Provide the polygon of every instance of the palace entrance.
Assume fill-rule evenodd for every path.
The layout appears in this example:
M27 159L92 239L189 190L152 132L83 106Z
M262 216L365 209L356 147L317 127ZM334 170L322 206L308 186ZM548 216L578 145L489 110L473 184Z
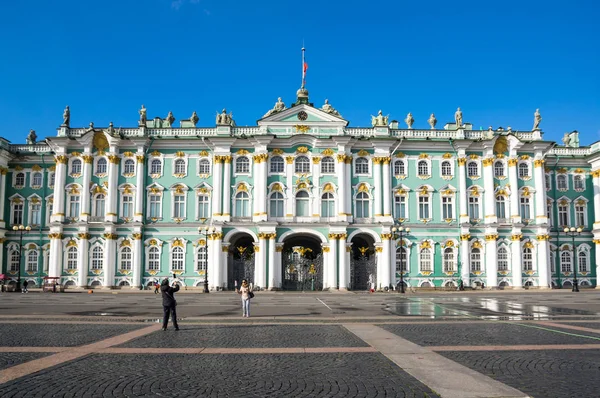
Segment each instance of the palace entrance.
M352 247L350 269L350 289L358 291L363 290L368 290L372 288L376 289L377 276L376 257L374 247L374 241L372 237L366 234L360 234L352 238Z
M241 280L246 279L250 283L254 283L255 258L254 251L253 238L248 234L242 233L234 236L231 244L229 247L228 255L227 290L233 290L241 285Z
M307 291L323 290L323 259L321 247L321 242L317 239L310 235L295 235L285 240L282 254L282 290Z

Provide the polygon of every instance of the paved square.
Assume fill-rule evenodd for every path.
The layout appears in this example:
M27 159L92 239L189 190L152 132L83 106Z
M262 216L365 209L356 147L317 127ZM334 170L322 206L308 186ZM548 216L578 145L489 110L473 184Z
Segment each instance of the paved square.
M198 397L203 396L226 397L306 397L310 396L329 397L438 397L430 389L396 366L381 354L319 354L263 355L245 354L241 349L239 355L180 355L174 354L152 355L94 355L13 381L0 386L0 396L5 398L18 396L25 391L32 396L124 396Z
M51 355L50 353L44 353L22 352L0 352L0 370L7 368L26 362L36 359Z
M379 325L384 329L420 345L426 346L497 345L564 344L600 344L600 335L589 332L558 330L564 333L559 333L535 328L533 324L526 324L532 327L506 323L487 323L433 324L397 324ZM588 338L569 335L564 332L594 337ZM541 326L547 329L551 327Z
M243 347L254 348L277 347L364 347L369 346L364 342L341 326L337 325L237 325L181 325L181 330L176 332L171 328L165 332L158 331L131 341L120 346L131 348L147 347L166 348L190 348L195 347L218 348L234 348Z
M120 325L108 324L50 324L46 323L40 324L22 323L0 324L0 346L11 347L72 347L91 343L141 328L146 325L128 325L124 324Z

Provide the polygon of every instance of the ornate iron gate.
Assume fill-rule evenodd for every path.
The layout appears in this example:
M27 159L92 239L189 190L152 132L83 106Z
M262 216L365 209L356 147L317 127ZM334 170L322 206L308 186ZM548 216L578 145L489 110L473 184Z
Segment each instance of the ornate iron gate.
M282 290L309 291L323 290L322 259L322 253L312 258L302 255L296 251L291 250L282 254L282 277L283 275L282 286Z
M255 256L253 252L249 253L245 247L237 247L232 255L232 265L231 272L228 276L228 289L231 290L235 289L236 281L238 288L241 284L241 280L246 279L250 283L254 283Z
M351 284L350 286L351 290L368 290L372 287L377 288L376 284L377 278L376 256L369 253L369 249L361 247L362 248L358 248L359 252L358 255L353 255L351 261Z

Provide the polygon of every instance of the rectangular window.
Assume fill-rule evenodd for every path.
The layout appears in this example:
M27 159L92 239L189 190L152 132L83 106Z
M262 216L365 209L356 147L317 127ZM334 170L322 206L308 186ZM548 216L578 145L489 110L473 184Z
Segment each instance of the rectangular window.
M200 195L199 197L198 195L198 218L209 218L209 205L208 196L204 195Z
M185 216L185 196L183 195L175 195L174 198L174 218L184 218Z
M579 227L585 227L585 207L581 205L577 205L575 206L575 210L576 226Z
M443 218L444 220L453 218L453 204L452 197L442 197L442 208Z
M16 203L14 204L13 205L13 220L12 224L16 225L20 225L23 224L23 204L21 203Z
M568 208L567 206L559 205L558 208L558 218L559 226L562 227L567 226L569 225L568 214Z
M520 200L521 217L523 220L527 220L531 219L530 206L529 198L525 197L521 197Z
M549 227L553 225L552 208L552 203L550 202L551 203L547 203L547 215Z
M149 217L152 218L160 218L161 202L161 196L157 195L150 195L149 200Z
M31 207L31 219L30 224L33 225L41 225L41 204L37 203L38 204L32 204Z
M394 212L396 216L396 218L406 219L407 218L406 205L406 196L395 196L394 201L395 199L395 205Z
M79 217L80 211L80 197L77 195L71 195L70 197L69 210L69 216L72 217Z
M419 196L419 219L428 219L430 218L429 197L427 196Z
M479 199L478 197L470 196L469 199L469 214L470 218L475 220L480 219L479 204Z
M122 197L123 205L123 218L132 218L133 216L133 196L129 195L125 195Z

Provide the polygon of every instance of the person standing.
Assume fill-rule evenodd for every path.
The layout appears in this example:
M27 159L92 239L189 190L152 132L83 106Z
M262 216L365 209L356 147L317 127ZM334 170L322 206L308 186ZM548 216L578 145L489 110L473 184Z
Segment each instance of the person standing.
M27 280L24 280L23 285L22 293L28 293L28 288L27 290L28 282Z
M249 317L250 313L250 303L251 295L253 295L251 290L248 284L247 280L244 279L238 292L241 296L242 301L242 305L243 317Z
M169 282L166 277L161 284L161 291L163 303L163 309L164 313L163 320L163 325L162 330L166 332L170 315L172 318L173 325L176 331L180 330L179 329L177 321L176 307L177 303L174 297L174 293L179 290L179 285L175 284L174 287L169 286Z
M160 293L159 292L160 285L159 285L158 281L155 281L154 284L154 289L155 287L154 292L156 294Z

